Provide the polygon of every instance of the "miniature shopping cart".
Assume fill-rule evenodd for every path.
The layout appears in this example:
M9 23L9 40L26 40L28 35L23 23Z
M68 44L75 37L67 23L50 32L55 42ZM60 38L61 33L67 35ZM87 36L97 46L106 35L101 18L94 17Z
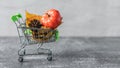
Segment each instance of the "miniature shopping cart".
M18 34L20 41L21 47L18 51L19 58L18 59L19 62L23 62L24 58L23 57L27 55L37 55L46 54L48 56L47 59L49 61L53 60L52 59L52 51L49 49L42 48L43 43L54 42L58 39L58 30L54 29L56 30L48 29L38 28L34 28L26 27L25 21L23 19L21 14L15 14L17 15L13 15L11 18L12 20L15 24L17 28ZM37 53L33 54L26 54L26 49L24 48L28 45L34 45L32 44L38 45L38 48L36 49L37 51ZM44 52L39 52L39 50L44 50L48 52L46 52L42 51Z

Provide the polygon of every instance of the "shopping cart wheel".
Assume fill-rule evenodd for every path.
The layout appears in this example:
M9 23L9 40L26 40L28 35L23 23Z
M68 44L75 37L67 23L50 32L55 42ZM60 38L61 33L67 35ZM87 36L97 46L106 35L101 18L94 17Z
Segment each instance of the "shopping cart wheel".
M19 62L23 62L23 57L19 57L18 60Z
M48 61L52 61L52 56L48 56L47 59Z

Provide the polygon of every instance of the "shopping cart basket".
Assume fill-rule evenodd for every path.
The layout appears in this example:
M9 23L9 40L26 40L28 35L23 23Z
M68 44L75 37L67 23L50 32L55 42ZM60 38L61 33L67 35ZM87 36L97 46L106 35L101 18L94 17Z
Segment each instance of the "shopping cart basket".
M19 58L18 59L19 62L23 62L24 58L23 57L27 55L39 55L44 54L48 55L47 60L50 61L52 60L52 51L49 49L42 48L43 43L54 42L57 40L58 40L59 35L58 34L58 30L54 29L56 30L48 29L38 28L34 28L26 27L25 21L23 19L21 14L15 14L17 15L13 15L11 18L12 20L15 24L17 28L19 38L21 47L20 48L18 51ZM32 54L26 54L26 49L24 48L28 45L33 45L34 44L38 45L37 52L38 53ZM39 50L43 50L47 51L47 53L45 52L39 52Z

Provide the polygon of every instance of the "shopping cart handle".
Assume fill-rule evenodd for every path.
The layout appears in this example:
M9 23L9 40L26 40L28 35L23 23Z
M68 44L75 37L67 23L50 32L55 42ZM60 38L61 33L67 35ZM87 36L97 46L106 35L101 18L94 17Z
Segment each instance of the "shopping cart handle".
M19 19L23 17L22 16L19 12L18 14L12 16L11 18L13 22L15 22L19 20Z
M57 30L55 30L55 40L58 41L59 39L59 31Z
M17 19L16 16L17 15L13 15L11 18L13 22L15 22L19 20Z
M16 16L19 18L22 18L22 16L19 12Z

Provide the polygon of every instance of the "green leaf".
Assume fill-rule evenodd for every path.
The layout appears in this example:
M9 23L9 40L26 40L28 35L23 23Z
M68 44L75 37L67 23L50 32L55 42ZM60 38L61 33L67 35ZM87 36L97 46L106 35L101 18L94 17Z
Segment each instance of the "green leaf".
M30 35L32 34L32 31L29 29L27 29L27 31L26 29L24 33Z

